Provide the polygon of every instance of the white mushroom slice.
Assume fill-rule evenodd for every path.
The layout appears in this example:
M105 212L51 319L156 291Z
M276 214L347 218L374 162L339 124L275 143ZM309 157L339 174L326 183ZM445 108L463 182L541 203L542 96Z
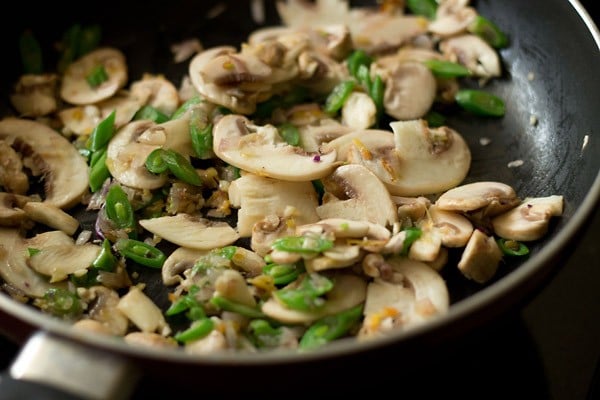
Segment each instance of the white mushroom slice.
M192 145L189 127L190 120L187 116L171 120L160 124L151 126L143 133L138 137L137 142L153 146L159 146L165 149L170 149L186 156L197 156Z
M408 257L413 260L427 262L432 262L438 257L442 244L441 237L432 228L428 221L420 225L422 230L421 236L412 243L409 249Z
M89 328L106 331L112 335L123 336L127 331L129 327L129 319L117 308L120 300L119 295L116 291L103 286L93 286L88 289L81 289L77 291L81 299L88 304L88 308L87 313L91 319L98 322L102 327L97 326L93 327L93 323L89 323L82 328Z
M440 274L424 263L400 257L391 257L386 262L391 265L396 276L393 281L386 281L378 277L368 285L364 311L365 319L359 335L360 338L367 338L380 334L388 332L392 329L408 329L423 323L446 312L449 307L449 293L445 282Z
M51 245L35 248L39 251L29 257L28 262L31 268L40 273L50 277L50 283L57 282L67 279L68 275L80 272L89 268L100 253L101 247L91 243L76 246L72 238L69 243Z
M300 135L300 142L303 149L308 152L318 152L322 145L348 133L352 132L352 128L344 125L335 120L329 118L327 119L320 119L317 125L313 123L297 127Z
M172 338L168 338L156 333L152 332L130 332L122 338L128 344L136 346L140 346L164 349L167 348L169 349L178 347L178 343Z
M20 236L18 229L0 228L0 277L12 288L29 297L43 297L47 290L52 288L59 287L67 288L61 283L50 284L47 278L30 268L27 263L27 248L32 247L39 246L42 238L46 238L47 234L41 234L30 239L26 239Z
M79 202L88 189L89 179L89 169L85 160L73 145L64 137L54 130L38 122L14 118L6 118L0 121L0 138L10 143L18 140L24 143L26 152L34 154L33 161L42 172L44 176L45 202L64 209L70 208Z
M104 324L102 322L92 319L85 318L74 322L72 326L73 329L86 331L87 332L91 332L95 334L113 335L114 334L112 330Z
M113 178L123 185L139 189L155 189L163 186L167 180L166 174L158 175L150 173L145 166L146 159L151 152L160 146L144 143L139 141L139 136L155 124L154 122L143 120L132 122L119 129L108 145L107 153L106 165Z
M26 203L22 208L23 210L29 218L37 222L44 224L49 227L60 230L69 235L73 235L79 227L79 221L75 218L61 209L51 204L42 202L35 202L31 201Z
M295 225L299 225L316 222L319 218L316 212L318 201L315 189L311 182L288 182L267 178L252 174L245 174L232 182L229 188L229 198L233 207L239 208L238 214L237 229L241 237L250 237L255 224L269 215L275 215L279 217L289 216Z
M286 307L273 297L273 296L262 305L262 311L269 317L286 324L309 324L325 316L335 314L361 304L365 300L367 284L364 279L358 276L349 274L340 274L335 276L333 289L326 294L326 300L324 306L317 311L310 312L290 309Z
M141 289L136 286L132 286L127 294L120 298L119 302L116 307L120 311L143 332L157 332L162 335L166 336L172 331L165 320L161 310L147 295L143 293Z
M396 207L392 201L386 187L377 176L364 166L356 164L339 166L330 176L322 179L326 191L322 205L317 207L317 213L321 219L334 218L341 218L353 220L362 220L385 226L392 226L398 219Z
M307 153L301 147L291 146L283 140L274 126L268 125L262 127L253 125L246 117L238 115L226 115L218 121L213 130L213 151L222 160L243 170L263 176L280 179L286 181L308 181L321 178L329 174L337 166L335 150L325 153Z
M5 192L0 192L0 226L9 227L17 227L27 221L27 214L21 209L30 199L29 197Z
M520 203L520 200L512 187L501 182L489 181L482 181L462 185L451 189L442 194L435 202L436 207L441 210L467 212L478 210L483 210L483 215L492 217L513 208Z
M495 274L502 258L503 254L493 236L489 236L479 230L474 230L472 235L463 251L458 267L462 274L469 279L482 284L488 282Z
M41 74L37 75L31 74L26 74L21 76L15 88L15 92L9 97L12 104L22 117L37 117L44 116L56 111L57 107L56 91L57 76L53 74Z
M376 105L371 97L365 93L359 92L352 92L344 104L341 112L343 124L351 128L358 129L367 129L375 124L377 112Z
M263 268L266 264L265 260L260 256L252 251L242 247L236 246L236 250L231 259L234 266L238 269L243 271L247 277L254 277L260 275L262 272Z
M449 252L447 248L443 247L441 247L437 257L433 261L427 262L425 263L428 265L433 269L436 271L440 272L444 267L447 263L449 258Z
M18 195L25 195L29 190L29 178L26 172L25 173L22 157L11 145L8 141L0 139L0 186L3 187L5 192L9 192ZM14 147L19 147L17 143L13 143Z
M170 254L165 261L161 270L163 283L167 286L171 286L179 283L183 281L182 275L186 270L191 269L199 258L206 254L208 250L201 250L191 249L183 247L179 247Z
M447 247L462 247L466 245L473 231L473 226L470 220L464 216L455 212L440 209L438 206L433 205L428 210L429 216L432 222L432 229L440 236L442 244Z
M442 41L439 46L442 53L452 61L460 63L469 69L474 76L485 78L500 77L502 72L499 56L495 49L489 45L486 41L475 35L471 34L466 34L449 38Z
M438 193L456 186L465 178L470 167L471 161L471 155L468 145L458 132L448 127L429 128L424 120L416 120L412 121L398 121L390 124L394 132L395 148L400 155L401 161L398 180L393 184L395 193L406 196Z
M384 226L363 220L359 221L341 218L327 218L313 224L301 225L296 228L296 234L301 235L308 233L324 234L333 233L335 238L353 238L360 239L365 238L383 241L387 241L391 237L391 232Z
M280 217L274 214L265 216L262 220L260 220L254 223L252 227L251 242L250 244L251 248L258 256L263 257L271 251L271 246L274 241L280 237L291 236L295 234L295 221L293 217Z
M192 249L204 250L226 246L232 244L239 238L239 234L225 222L217 222L183 213L172 216L166 216L149 219L143 219L138 222L142 227L155 235L172 243Z
M141 80L132 83L130 89L132 96L142 99L146 99L145 104L149 105L170 117L179 106L180 101L177 88L168 80L159 75L144 74Z
M68 103L80 105L93 104L106 99L114 95L117 91L125 86L128 78L128 72L125 57L122 52L114 48L99 48L85 55L68 66L63 76L60 91L60 97ZM93 70L100 66L104 67L108 79L96 87L91 87L86 78Z
M395 68L387 73L384 79L385 86L384 97L384 106L386 113L399 120L410 120L423 117L430 109L436 97L437 85L436 80L431 70L421 63L408 61L396 64Z
M242 304L251 307L256 307L256 302L243 276L238 271L230 269L223 271L215 281L215 295L224 297L234 302Z
M492 223L493 229L495 234L503 238L518 241L532 241L540 239L547 233L551 217L556 216L561 216L563 211L563 196L555 195L546 197L530 198L525 198L522 203L518 206L493 218Z
M228 346L227 341L224 334L220 330L213 329L208 335L198 340L191 341L186 343L184 349L185 353L196 355L200 355L213 353L221 351L227 350Z
M353 265L362 259L364 254L360 246L336 243L333 248L322 253L324 255L306 259L305 258L304 263L307 271L312 272L318 272L330 269L334 269L345 268Z
M392 200L398 207L398 217L399 221L408 226L410 226L415 222L425 216L427 211L431 204L431 201L427 198L422 196L418 197L391 196Z
M472 7L468 7L468 1L462 0L445 0L439 4L436 13L436 18L429 23L429 31L434 34L441 37L450 37L466 31L469 25L477 15L477 11Z

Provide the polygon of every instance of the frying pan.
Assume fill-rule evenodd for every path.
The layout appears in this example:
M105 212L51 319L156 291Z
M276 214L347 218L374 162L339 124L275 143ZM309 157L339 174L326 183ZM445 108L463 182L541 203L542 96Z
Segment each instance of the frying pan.
M495 278L484 286L464 279L451 264L442 271L451 292L452 307L448 313L421 327L363 343L342 340L316 352L303 354L219 354L195 357L178 352L132 347L110 338L73 331L70 327L0 293L0 332L24 347L11 369L0 378L0 394L26 390L51 398L59 389L70 395L88 398L128 398L140 376L152 376L170 383L190 386L190 376L201 377L205 387L227 387L229 393L256 386L255 379L267 376L271 390L282 390L294 381L289 377L301 375L306 389L323 378L323 371L341 365L361 367L375 360L383 362L389 349L402 356L403 363L394 365L399 373L407 366L414 368L458 337L527 303L548 283L575 247L600 199L600 114L597 109L600 81L596 76L600 60L600 34L581 4L575 0L473 0L480 14L496 22L510 36L510 46L500 52L504 67L504 75L486 88L506 100L507 112L502 119L474 118L461 112L449 117L448 124L462 133L471 148L473 160L466 182L493 180L508 183L522 196L564 195L564 216L554 220L546 237L530 246L531 253L528 259L504 263ZM5 46L4 79L0 107L4 114L9 110L8 95L19 74L17 37L26 28L31 28L47 50L72 23L101 23L103 30L103 42L122 49L127 56L131 80L138 79L144 72L163 73L177 84L187 69L187 63L173 64L169 44L191 37L199 37L206 47L222 44L240 44L252 30L260 27L250 18L248 2L172 0L167 4L159 1L129 2L104 1L92 9L47 2L32 7L16 1L16 15L27 15L25 19L14 21L17 26L2 25L1 31ZM163 306L166 298L159 276L140 269L140 280L146 282L149 295ZM266 25L278 22L273 2L267 2ZM211 19L204 17L218 2L226 5L226 11ZM525 161L519 168L508 168L508 162L519 159ZM483 136L493 139L489 145L481 146L478 140ZM530 115L538 116L538 125L530 125ZM91 221L82 216L82 225ZM532 72L536 79L527 79Z

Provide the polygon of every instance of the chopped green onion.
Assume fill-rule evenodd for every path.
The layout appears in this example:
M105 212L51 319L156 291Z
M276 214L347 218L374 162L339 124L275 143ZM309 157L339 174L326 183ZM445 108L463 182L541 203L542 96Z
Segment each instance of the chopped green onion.
M284 141L293 146L300 146L300 135L299 131L297 127L290 123L285 123L278 126L278 130L279 134L283 139Z
M313 311L322 308L325 304L325 299L320 297L332 289L334 285L333 281L317 273L305 274L298 285L292 284L274 292L273 293L276 298L287 307L291 309L305 311Z
M101 149L106 146L113 136L115 131L114 126L115 126L116 110L113 110L110 114L95 127L93 131L88 140L88 148L93 152L97 151Z
M24 71L27 74L40 74L43 72L42 51L39 43L31 31L25 31L20 37L19 44L19 48Z
M471 71L466 67L458 63L443 60L431 59L424 62L424 63L432 72L436 76L443 78L452 78L465 77L471 75Z
M103 65L98 65L89 72L86 76L86 80L90 86L90 87L95 88L99 86L103 83L107 81L109 77L107 72Z
M136 220L133 208L129 200L127 195L120 185L116 184L113 184L108 191L105 202L105 208L107 216L115 225L119 229L127 230L131 238L135 234Z
M430 20L434 20L436 17L437 8L437 4L436 0L407 0L406 5L410 12L416 15L423 16Z
M133 120L151 120L159 124L166 122L170 120L169 116L163 113L159 110L149 105L145 105L137 111L134 115Z
M502 238L497 239L497 243L503 254L510 256L521 256L528 255L529 251L528 247L524 244L520 242L514 240L510 240Z
M422 230L420 228L416 227L411 227L404 230L406 232L406 236L403 243L403 247L400 253L400 254L405 256L408 255L409 250L411 245L418 239L420 238L422 234Z
M276 264L272 263L264 266L262 271L264 275L272 277L274 285L286 285L292 282L297 279L300 274L305 271L301 263L291 264Z
M127 239L119 238L115 244L115 248L125 257L141 265L156 268L161 268L166 258L165 254L159 249L144 242L132 239Z
M89 179L89 183L90 191L93 193L100 189L106 180L111 176L107 166L106 167L107 152L105 148L104 150L98 152L99 156L91 166Z
M276 239L272 244L271 247L275 250L299 253L319 253L328 250L333 247L333 241L317 235L308 235L304 236L289 236Z
M93 262L92 267L98 270L102 270L110 272L114 271L117 261L113 254L112 254L110 241L108 239L104 239L101 250L99 254Z
M478 15L469 25L467 28L468 31L479 36L495 48L502 48L507 47L509 41L507 35L503 32L500 29L497 25L488 19L480 15Z
M233 301L222 296L213 296L209 302L214 305L223 310L236 313L250 318L265 318L265 315L258 308L252 307L239 303Z
M207 117L203 111L196 109L192 109L189 124L189 129L192 145L193 148L198 158L203 159L208 159L214 157L213 148L213 133L212 135L213 125L207 121Z
M317 321L307 329L300 341L299 346L301 350L308 350L320 347L346 334L362 317L363 305L361 304L334 315L327 316Z
M481 116L500 117L505 114L505 105L502 99L490 93L481 90L471 89L464 89L458 91L455 97L457 103L464 109L474 114Z
M190 327L186 330L178 333L174 335L174 339L180 342L186 343L191 341L198 340L208 335L214 328L214 322L209 318L204 318L193 322Z
M202 186L203 184L202 180L189 160L181 154L170 149L164 150L162 157L172 174L182 181L195 186Z
M355 87L355 80L349 80L340 83L336 86L326 99L324 109L326 113L333 114L337 113L342 107L354 89Z
M204 100L199 96L194 96L185 102L175 111L171 117L172 120L177 119L184 115L191 107L202 102Z
M165 172L168 170L168 166L166 162L163 157L165 151L161 148L157 148L150 153L146 159L145 164L148 171L155 174L160 174Z

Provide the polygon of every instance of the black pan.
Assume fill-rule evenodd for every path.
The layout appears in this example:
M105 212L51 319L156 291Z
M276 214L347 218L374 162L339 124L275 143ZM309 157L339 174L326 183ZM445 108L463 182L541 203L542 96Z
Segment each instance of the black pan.
M507 101L507 113L502 119L478 119L459 113L449 119L448 124L463 134L472 150L473 162L467 181L493 180L508 183L520 194L531 196L563 195L565 199L564 215L553 221L548 236L532 245L530 257L523 261L512 261L503 265L494 280L483 286L464 279L455 269L446 268L444 274L452 296L452 307L447 314L420 328L368 342L341 341L312 354L212 355L200 358L179 353L132 347L105 337L74 332L68 326L0 293L0 331L18 344L26 344L18 363L11 368L12 376L24 379L18 382L5 379L0 384L14 384L28 380L42 380L64 389L66 381L93 379L86 384L90 392L99 393L98 382L111 393L107 398L126 398L141 374L191 387L190 375L205 382L204 388L225 387L231 392L240 392L244 386L252 393L261 393L254 380L268 378L269 388L276 390L292 385L299 373L303 377L304 389L311 390L311 378L318 382L329 368L362 368L374 360L384 362L391 349L403 359L402 365L394 364L399 373L409 366L413 368L466 333L524 305L536 295L561 267L578 242L578 238L600 201L600 116L598 112L600 85L597 73L600 62L600 33L577 0L479 0L473 2L481 14L496 22L510 37L511 45L500 52L505 69L503 77L491 83L487 88ZM168 3L149 1L144 4L106 1L91 7L73 7L49 2L37 5L16 4L19 28L3 26L5 79L2 84L2 111L8 111L7 96L19 73L16 39L24 27L32 29L48 49L72 23L101 23L104 33L103 42L122 49L128 58L131 81L140 78L143 72L164 73L177 84L188 64L172 64L169 44L192 36L200 38L205 46L241 43L250 31L259 27L249 15L249 3L238 1L172 1ZM144 274L139 278L147 283L153 298L160 303L166 301L159 276ZM212 20L203 16L218 3L226 4L228 10ZM267 2L267 24L278 23L273 3ZM508 168L507 164L518 158L525 162L519 168ZM488 146L481 146L478 139L483 136L493 139ZM35 375L30 365L37 365L45 379ZM120 390L113 392L103 370ZM536 126L530 124L531 114L540 120ZM536 79L528 80L529 73L533 73Z

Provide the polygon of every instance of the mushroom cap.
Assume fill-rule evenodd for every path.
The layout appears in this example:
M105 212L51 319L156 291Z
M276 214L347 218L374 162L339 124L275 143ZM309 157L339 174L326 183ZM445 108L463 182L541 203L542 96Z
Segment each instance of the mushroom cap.
M65 71L62 80L60 91L61 98L68 103L82 105L93 104L106 99L114 95L117 91L125 86L128 78L128 73L126 61L124 54L118 49L105 47L97 49L83 56L69 65ZM107 80L94 88L90 86L86 79L87 75L96 67L102 65L108 76Z
M516 193L512 187L504 183L492 181L481 181L479 182L469 183L452 188L439 196L435 203L438 209L442 210L468 212L483 209L485 210L485 215L492 217L516 206L520 201Z
M141 189L155 189L163 186L167 182L167 178L166 174L156 175L148 171L145 165L146 158L154 150L160 147L159 145L145 143L140 141L140 136L151 127L155 125L154 122L146 120L133 121L118 130L108 144L107 151L106 165L109 171L115 180L126 186Z
M307 153L300 147L290 145L285 142L278 133L276 128L270 125L262 127L252 125L246 117L239 115L231 114L223 117L217 122L213 130L213 151L222 160L243 170L263 176L289 181L309 181L322 178L330 173L337 166L335 150L325 153Z
M353 220L364 220L384 226L392 226L398 219L397 208L393 202L386 187L377 176L364 166L356 164L349 164L338 167L331 175L322 179L326 192L323 204L317 207L317 213L321 219L334 218L343 218Z
M64 209L70 208L79 202L88 189L89 179L89 169L85 160L68 140L57 132L39 122L9 117L0 121L0 138L10 141L19 140L25 143L36 156L34 160L39 163L38 167L43 171L44 176L45 202Z

